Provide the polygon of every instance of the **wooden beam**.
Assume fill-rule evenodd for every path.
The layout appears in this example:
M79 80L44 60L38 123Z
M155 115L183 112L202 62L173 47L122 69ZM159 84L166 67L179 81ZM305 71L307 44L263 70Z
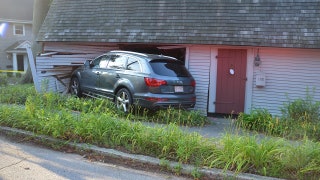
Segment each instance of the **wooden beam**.
M26 48L28 56L29 62L30 67L31 69L33 80L35 87L36 91L39 92L40 92L41 89L40 88L39 82L38 81L36 69L35 62L34 62L35 60L32 53L31 47L29 44Z

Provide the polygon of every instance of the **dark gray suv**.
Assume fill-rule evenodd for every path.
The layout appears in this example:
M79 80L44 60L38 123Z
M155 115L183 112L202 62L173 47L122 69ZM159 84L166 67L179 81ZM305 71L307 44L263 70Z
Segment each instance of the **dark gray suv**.
M111 51L92 60L87 60L84 65L75 70L72 75L70 87L73 94L79 96L85 95L95 97L105 97L113 100L118 108L126 112L130 109L131 105L137 105L145 108L154 109L171 107L188 108L194 107L196 99L195 92L195 81L182 62L172 57L160 55L147 54L125 51Z

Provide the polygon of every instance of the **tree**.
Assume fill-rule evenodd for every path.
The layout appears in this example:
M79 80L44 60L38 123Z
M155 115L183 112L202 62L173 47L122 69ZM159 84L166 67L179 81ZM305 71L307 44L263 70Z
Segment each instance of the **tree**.
M52 0L34 0L33 11L33 18L32 41L32 45L31 47L33 55L34 58L36 57L36 55L42 51L42 43L40 43L36 42L37 35L44 21L50 6ZM29 66L26 72L21 81L21 83L32 83L32 75L31 71L30 66ZM29 59L29 61L34 61L35 63L35 59L33 59Z

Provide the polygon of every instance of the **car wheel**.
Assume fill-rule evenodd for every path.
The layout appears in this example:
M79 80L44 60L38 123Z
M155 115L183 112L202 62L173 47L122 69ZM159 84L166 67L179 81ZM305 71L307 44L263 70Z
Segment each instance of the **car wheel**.
M117 108L125 112L129 112L132 105L132 98L131 93L125 88L120 89L118 92L117 92L115 101Z
M76 96L81 97L82 93L80 87L79 79L75 77L74 76L71 80L71 94Z

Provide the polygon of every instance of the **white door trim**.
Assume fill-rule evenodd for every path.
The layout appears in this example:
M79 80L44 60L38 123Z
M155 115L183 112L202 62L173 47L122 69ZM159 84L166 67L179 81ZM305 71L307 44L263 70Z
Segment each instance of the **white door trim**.
M211 48L210 67L209 79L210 83L209 85L208 108L208 113L214 113L215 111L215 103L214 103L216 100L216 91L217 73L217 58L216 58L218 54L218 48L214 47Z

